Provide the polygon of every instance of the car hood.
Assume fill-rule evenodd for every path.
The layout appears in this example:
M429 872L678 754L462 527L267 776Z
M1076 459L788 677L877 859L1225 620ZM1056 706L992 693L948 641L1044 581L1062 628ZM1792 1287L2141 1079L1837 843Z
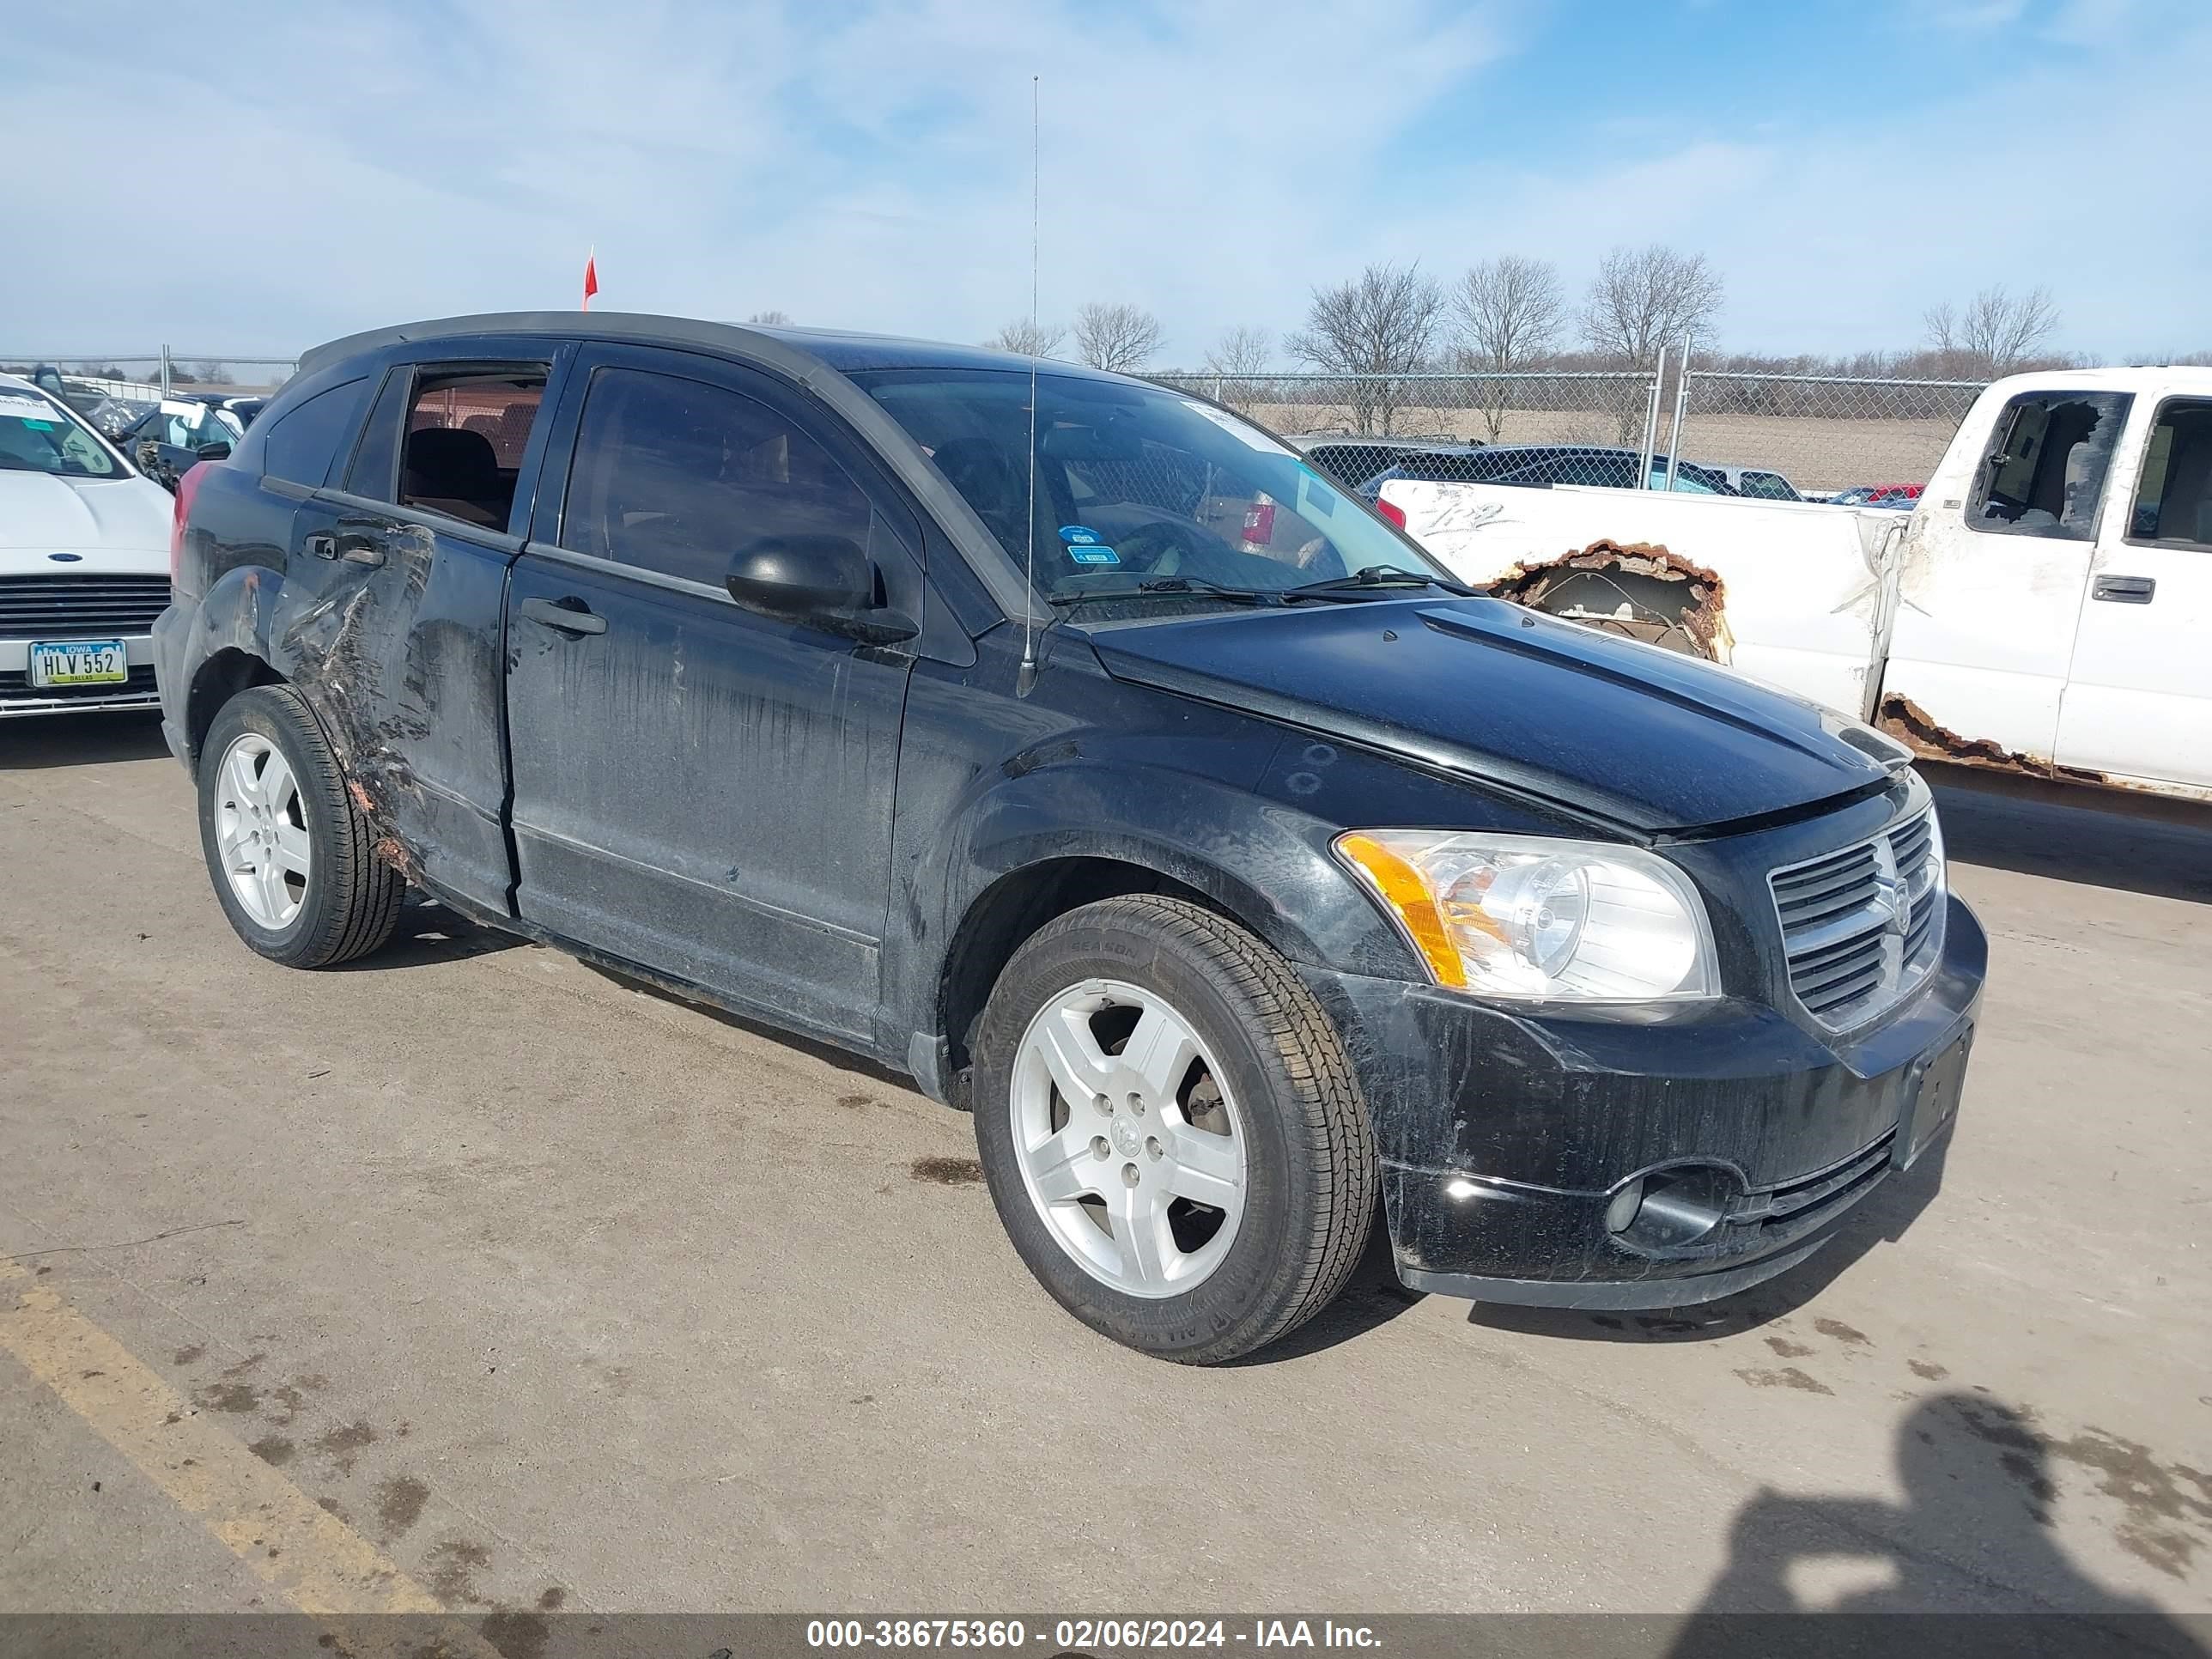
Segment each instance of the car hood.
M1614 639L1486 598L1441 603L1426 599L1302 605L1295 607L1103 626L1085 631L1113 676L1241 708L1507 788L1639 833L1678 831L1796 810L1883 784L1890 775L1884 761L1851 744L1819 707L1689 658Z
M165 571L173 499L157 484L137 476L105 479L68 477L41 472L0 468L0 559L18 552L44 553L53 550L117 550L159 555Z

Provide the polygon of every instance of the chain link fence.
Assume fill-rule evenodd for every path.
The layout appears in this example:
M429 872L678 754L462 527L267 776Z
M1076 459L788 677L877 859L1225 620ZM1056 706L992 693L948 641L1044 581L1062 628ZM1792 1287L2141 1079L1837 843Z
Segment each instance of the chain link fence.
M1684 459L1784 478L1799 494L1826 495L1846 491L1888 490L1901 504L1927 480L1986 381L1826 377L1698 370L1688 369L1680 448Z
M1653 421L1655 376L1637 372L1541 372L1485 374L1427 373L1399 375L1164 374L1150 377L1162 384L1213 398L1292 441L1322 468L1352 488L1377 483L1382 473L1449 482L1587 483L1634 487Z
M166 398L181 393L262 398L272 394L295 372L295 358L248 358L179 351L165 347L146 354L72 354L0 351L0 372L34 380L66 401L110 436L118 435Z
M1685 491L1736 493L1780 500L1924 483L1984 382L1850 378L1675 369L1676 358L1656 372L1548 372L1383 375L1159 374L1153 380L1224 402L1301 447L1324 471L1370 495L1389 478L1666 489Z

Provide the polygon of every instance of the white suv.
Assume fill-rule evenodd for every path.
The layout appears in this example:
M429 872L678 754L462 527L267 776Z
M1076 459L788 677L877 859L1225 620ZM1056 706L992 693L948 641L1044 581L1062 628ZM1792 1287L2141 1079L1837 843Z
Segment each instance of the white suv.
M0 718L85 709L157 708L149 633L169 597L168 550L173 501L71 408L26 380L0 374Z

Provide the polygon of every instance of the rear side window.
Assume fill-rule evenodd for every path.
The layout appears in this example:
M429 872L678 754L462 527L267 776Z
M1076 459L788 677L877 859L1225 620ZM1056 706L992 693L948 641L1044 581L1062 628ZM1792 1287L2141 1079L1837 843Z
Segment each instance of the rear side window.
M519 470L547 382L547 368L536 367L519 371L426 373L417 374L401 445L398 504L439 512L477 526L505 532L508 525Z
M262 468L264 475L317 489L325 484L336 457L352 437L368 397L368 380L363 376L337 385L304 401L278 416L263 436Z
M2149 440L2130 520L2130 538L2212 550L2212 403L2174 399L2161 405Z
M570 550L720 588L736 552L756 539L792 534L836 534L866 546L871 519L869 499L841 465L790 416L769 405L726 388L649 371L607 367L594 374L581 416L562 513L560 543Z
M1982 464L1965 520L1976 532L2079 540L2093 539L2110 464L2132 397L2124 393L2038 391L2010 399L1999 416L1990 451Z

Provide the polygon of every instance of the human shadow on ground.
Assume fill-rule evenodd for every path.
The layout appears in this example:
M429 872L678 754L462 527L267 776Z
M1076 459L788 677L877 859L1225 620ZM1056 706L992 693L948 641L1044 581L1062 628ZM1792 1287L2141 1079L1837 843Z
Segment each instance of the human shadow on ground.
M1729 1532L1729 1559L1673 1644L1674 1659L1747 1659L1747 1656L1929 1653L2011 1659L2096 1654L2201 1659L2212 1653L2204 1620L2173 1618L2146 1598L2115 1592L2087 1575L2069 1558L2056 1529L2058 1462L2102 1472L2099 1491L2121 1504L2112 1534L2121 1547L2166 1571L2179 1573L2207 1542L2212 1494L2185 1492L2191 1471L2148 1462L2145 1449L2094 1431L2060 1442L2037 1428L2033 1413L1980 1394L1949 1393L1922 1400L1900 1421L1895 1451L1903 1501L1759 1492L1736 1512ZM1808 1597L1802 1581L1839 1565L1863 1587L1831 1597Z

